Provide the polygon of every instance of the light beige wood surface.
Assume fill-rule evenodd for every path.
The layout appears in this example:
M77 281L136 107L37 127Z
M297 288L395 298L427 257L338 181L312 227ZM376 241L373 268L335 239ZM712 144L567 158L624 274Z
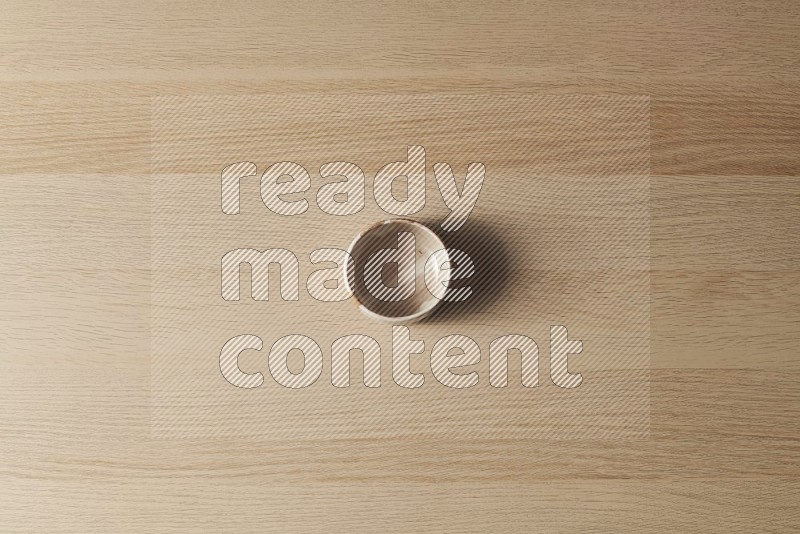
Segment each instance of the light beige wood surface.
M797 2L713 1L699 3L665 2L352 3L337 5L282 3L4 2L0 19L0 155L3 208L0 212L0 364L0 532L391 531L792 531L800 528L800 239L800 6ZM450 439L423 435L393 439L219 439L155 440L151 438L150 326L151 316L151 101L157 95L209 94L589 94L650 95L651 128L650 235L651 268L650 437L645 440Z

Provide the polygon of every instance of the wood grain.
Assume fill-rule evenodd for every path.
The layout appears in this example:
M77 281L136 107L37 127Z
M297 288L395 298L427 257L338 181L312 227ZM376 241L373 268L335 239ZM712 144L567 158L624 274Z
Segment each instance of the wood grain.
M0 529L4 532L407 531L790 531L799 529L800 412L800 250L796 237L800 212L800 9L792 1L675 3L620 0L588 4L568 2L350 3L336 7L282 3L5 3L0 21L0 155L3 208L0 212L0 281L0 407ZM150 105L156 95L206 94L648 94L651 100L651 304L650 439L633 441L493 439L453 440L424 436L403 439L159 440L150 439L150 188Z

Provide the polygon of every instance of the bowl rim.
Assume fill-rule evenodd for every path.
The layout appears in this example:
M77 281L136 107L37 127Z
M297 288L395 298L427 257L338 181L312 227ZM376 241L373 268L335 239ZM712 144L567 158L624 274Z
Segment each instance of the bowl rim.
M363 314L370 318L378 321L398 324L418 321L428 316L441 304L441 300L431 294L433 304L426 308L409 315L401 316L387 316L374 311L366 306L358 297L350 282L350 277L348 273L348 265L343 265L345 284L348 290L353 296L355 302ZM417 221L411 219L399 217L378 221L361 230L352 241L347 250L350 260L356 244L368 233L380 227L388 224L405 223L434 238L438 247L433 250L444 250L449 258L449 253L441 237L429 227ZM423 291L428 289L424 287Z

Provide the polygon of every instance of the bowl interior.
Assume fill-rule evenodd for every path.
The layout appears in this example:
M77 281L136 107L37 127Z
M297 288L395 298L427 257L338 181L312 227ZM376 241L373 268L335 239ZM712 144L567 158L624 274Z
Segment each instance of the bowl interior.
M409 321L423 317L433 310L440 301L429 292L425 285L425 265L429 257L435 252L446 248L440 238L428 228L418 222L402 219L394 219L375 224L357 236L349 250L354 262L354 270L348 273L347 280L351 290L368 315L374 315L376 319L383 319L395 322ZM370 292L364 279L365 266L369 257L383 249L398 249L399 235L405 232L413 233L415 242L414 259L415 266L413 295L403 300L394 301L378 298ZM397 287L397 265L390 263L381 270L382 280L387 287ZM436 279L440 279L439 266L434 260L432 264L435 269Z

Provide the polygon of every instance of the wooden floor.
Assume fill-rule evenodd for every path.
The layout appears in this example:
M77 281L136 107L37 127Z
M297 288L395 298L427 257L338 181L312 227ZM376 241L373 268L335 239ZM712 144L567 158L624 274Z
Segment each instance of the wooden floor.
M339 4L231 2L4 2L0 8L0 246L0 407L0 532L324 532L649 531L798 531L800 525L800 168L800 2L790 1L633 2L351 2ZM156 96L195 94L255 95L266 94L408 95L650 95L650 433L645 440L450 439L424 434L394 439L152 439L151 434L151 104Z

